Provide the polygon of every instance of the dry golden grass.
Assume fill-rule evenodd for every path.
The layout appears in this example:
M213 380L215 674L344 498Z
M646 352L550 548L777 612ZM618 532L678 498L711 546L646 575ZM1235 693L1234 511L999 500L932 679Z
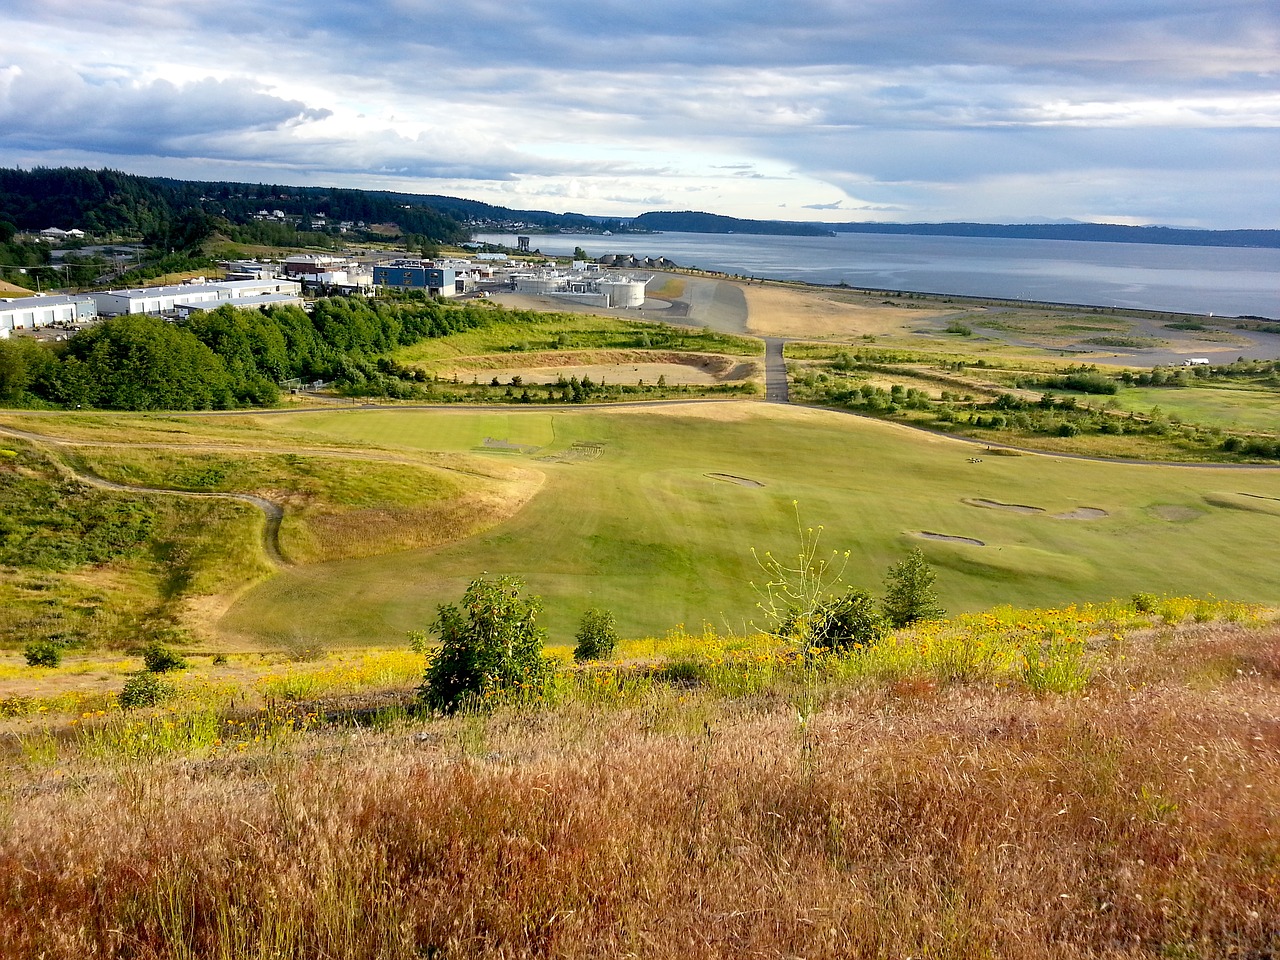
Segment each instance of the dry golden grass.
M743 957L883 958L1271 957L1280 944L1280 633L1219 624L1136 634L1085 697L1032 697L1020 688L914 679L823 687L821 707L804 728L785 689L725 700L692 688L657 687L619 707L572 701L540 710L291 735L280 724L241 746L173 760L84 757L73 769L10 764L10 789L0 828L0 957Z
M322 506L314 508L303 507L287 515L281 531L282 548L288 557L303 564L373 556L455 542L474 535L514 516L531 500L545 480L545 474L528 468L505 482L470 477L470 487L458 495L419 506L344 509Z
M866 335L890 335L906 333L921 321L955 312L953 308L931 308L909 309L904 306L886 306L877 299L838 291L807 287L748 284L744 286L748 307L748 329L752 334L763 336L846 339Z

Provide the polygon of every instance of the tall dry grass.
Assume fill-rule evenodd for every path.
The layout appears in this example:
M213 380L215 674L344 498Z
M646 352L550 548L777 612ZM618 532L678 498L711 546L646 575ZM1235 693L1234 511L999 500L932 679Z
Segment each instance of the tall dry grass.
M80 762L62 771L11 768L0 824L0 955L7 957L1012 957L1271 957L1280 949L1280 630L1205 624L1136 636L1120 661L1079 696L1033 695L1023 686L910 677L824 689L825 702L802 731L788 692L766 688L740 698L657 684L617 707L568 698L552 708L404 724L389 730L309 731L239 755Z

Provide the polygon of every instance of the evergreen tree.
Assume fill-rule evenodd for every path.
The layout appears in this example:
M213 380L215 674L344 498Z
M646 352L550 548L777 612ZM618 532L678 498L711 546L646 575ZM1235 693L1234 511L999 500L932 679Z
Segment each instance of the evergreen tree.
M946 614L932 588L936 576L918 547L902 561L890 567L885 578L886 594L881 604L884 614L896 629L921 620L940 619Z

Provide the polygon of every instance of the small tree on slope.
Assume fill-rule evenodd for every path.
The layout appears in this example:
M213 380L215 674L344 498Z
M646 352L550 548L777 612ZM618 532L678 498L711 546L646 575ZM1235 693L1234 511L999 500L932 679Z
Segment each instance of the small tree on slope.
M885 578L886 593L882 603L884 614L896 629L921 620L940 619L946 614L932 588L936 575L917 547L902 561L890 567Z

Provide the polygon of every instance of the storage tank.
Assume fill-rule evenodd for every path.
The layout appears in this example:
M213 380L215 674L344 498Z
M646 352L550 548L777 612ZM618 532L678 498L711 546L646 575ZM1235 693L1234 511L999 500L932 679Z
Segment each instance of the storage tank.
M635 308L643 306L647 281L625 277L609 277L599 280L599 289L608 296L610 306L614 308Z

